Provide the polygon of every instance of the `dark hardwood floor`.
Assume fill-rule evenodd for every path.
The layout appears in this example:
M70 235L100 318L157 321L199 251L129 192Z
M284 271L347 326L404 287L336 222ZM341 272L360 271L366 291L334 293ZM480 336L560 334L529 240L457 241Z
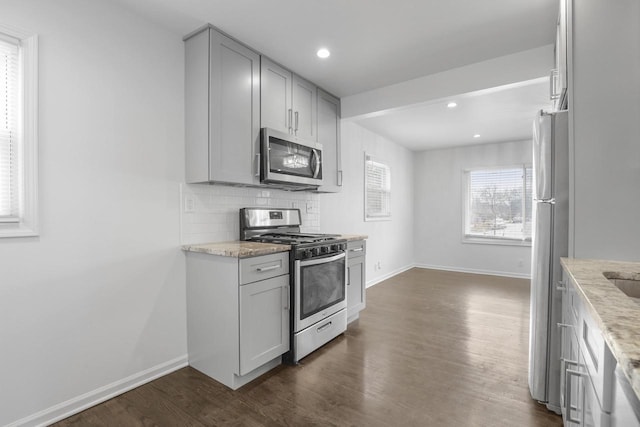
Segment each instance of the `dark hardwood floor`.
M526 280L421 269L412 269L367 290L367 307L346 333L301 361L298 366L281 366L237 391L232 391L190 367L175 372L60 422L57 426L426 426L489 426L493 427L562 426L561 418L530 399L527 386L529 288Z

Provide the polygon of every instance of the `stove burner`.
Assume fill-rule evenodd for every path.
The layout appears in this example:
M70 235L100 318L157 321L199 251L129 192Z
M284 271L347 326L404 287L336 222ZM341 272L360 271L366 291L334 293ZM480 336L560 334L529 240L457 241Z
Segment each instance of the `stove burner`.
M335 240L340 236L333 234L315 234L295 233L267 233L251 237L249 240L258 242L269 243L291 244L296 245L308 243L315 243Z

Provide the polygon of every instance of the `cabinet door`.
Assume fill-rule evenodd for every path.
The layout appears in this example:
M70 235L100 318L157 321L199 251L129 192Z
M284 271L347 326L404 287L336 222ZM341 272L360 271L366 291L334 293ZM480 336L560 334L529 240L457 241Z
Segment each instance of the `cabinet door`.
M552 97L554 102L554 110L559 110L567 108L567 95L568 73L567 59L568 45L568 4L567 0L560 0L560 5L556 30L555 53L555 77L552 81L553 89Z
M256 156L259 145L260 115L259 105L260 93L259 83L260 56L243 45L211 29L210 50L210 141L209 160L211 181L248 184L253 184L258 181Z
M274 278L251 283L240 287L240 375L244 375L259 367L289 350L289 275L283 275Z
M261 99L260 103L261 107L261 127L267 127L287 133L291 133L293 124L292 95L291 96L292 84L292 73L269 60L267 57L261 56Z
M317 87L311 83L296 75L293 75L293 86L292 90L293 110L293 133L297 136L306 140L317 141L317 136L316 125L317 127L316 97Z
M366 305L366 266L365 262L366 244L364 240L360 241L348 242L347 259L348 274L347 295L347 311L348 319L360 312Z
M318 88L317 99L317 109L318 123L317 132L318 142L323 145L323 157L322 161L323 171L323 185L318 188L318 192L336 192L340 191L342 184L341 155L340 126L340 100Z

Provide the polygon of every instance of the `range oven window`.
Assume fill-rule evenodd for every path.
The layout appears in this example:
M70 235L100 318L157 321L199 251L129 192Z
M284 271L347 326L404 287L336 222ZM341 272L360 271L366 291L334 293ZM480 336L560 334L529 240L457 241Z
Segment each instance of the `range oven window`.
M320 167L322 159L320 150L293 143L271 136L269 139L269 155L270 161L269 168L271 172L275 172L290 175L321 179L322 177L322 171Z
M303 263L300 268L300 306L301 308L300 319L304 319L312 315L345 299L345 264L346 258L342 257L341 259L325 263L305 266Z

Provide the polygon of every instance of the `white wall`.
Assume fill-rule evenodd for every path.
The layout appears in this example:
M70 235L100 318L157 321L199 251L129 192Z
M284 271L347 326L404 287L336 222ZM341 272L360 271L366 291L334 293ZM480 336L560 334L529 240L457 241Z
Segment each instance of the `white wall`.
M610 2L591 0L574 1L573 70L570 125L573 132L571 140L574 152L573 163L573 253L574 257L640 261L640 227L638 223L640 207L640 3L636 0L621 0Z
M0 426L19 420L30 423L43 422L105 394L186 363L185 277L184 257L179 248L179 183L184 180L183 105L183 45L180 35L170 33L126 11L112 2L76 0L0 0L0 22L40 34L40 204L41 234L39 238L0 240Z
M366 275L368 284L376 283L413 265L412 243L413 239L413 173L412 152L352 122L343 120L341 129L342 161L344 171L343 186L341 193L320 195L321 213L321 231L329 233L364 234L370 236L367 242ZM391 221L364 221L364 152L387 161L391 170ZM375 265L380 260L381 268L376 270Z
M531 247L462 243L463 224L463 170L480 167L509 166L520 164L531 164L532 160L531 141L512 142L480 145L447 149L423 151L414 155L415 184L415 260L417 265L422 267L522 277L530 277Z

